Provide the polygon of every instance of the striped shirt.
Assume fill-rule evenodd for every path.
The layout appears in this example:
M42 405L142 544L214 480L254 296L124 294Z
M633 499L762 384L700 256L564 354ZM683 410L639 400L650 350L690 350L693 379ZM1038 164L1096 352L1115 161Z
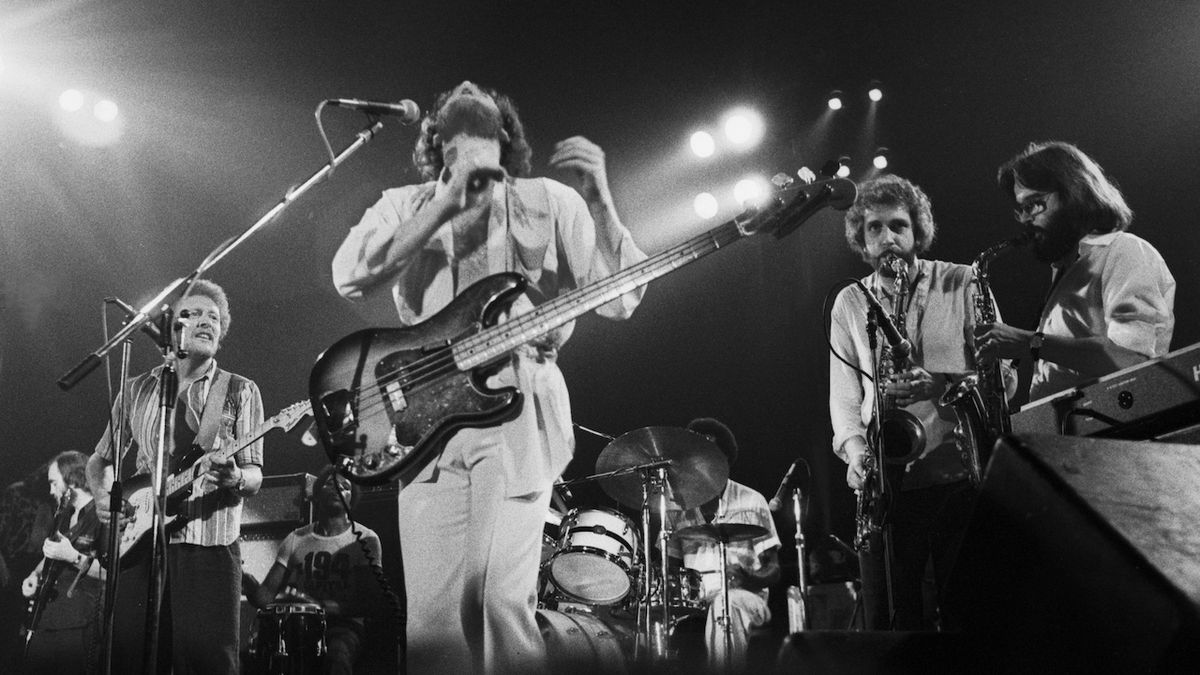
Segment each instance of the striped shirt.
M172 533L169 542L214 546L230 545L240 537L241 498L235 491L223 490L206 498L187 500L180 516L187 521L185 526ZM152 370L130 379L113 409L113 421L118 416L124 393L128 393L132 405L126 411L126 437L130 438L130 449L135 451L136 475L152 473L158 439L159 410L158 403L158 385L162 365ZM260 391L255 383L241 376L230 373L230 381L221 412L221 420L215 447L227 447L255 434L263 423L264 415ZM214 360L208 372L181 391L176 405L187 405L184 413L187 424L193 433L198 430L210 388L219 371ZM257 439L234 454L238 466L256 465L261 467L263 462L262 439ZM110 442L111 427L100 440L95 449L96 454L109 462L113 461ZM164 457L187 454L188 448L175 449L173 441L169 439ZM206 494L219 490L209 483L202 491Z

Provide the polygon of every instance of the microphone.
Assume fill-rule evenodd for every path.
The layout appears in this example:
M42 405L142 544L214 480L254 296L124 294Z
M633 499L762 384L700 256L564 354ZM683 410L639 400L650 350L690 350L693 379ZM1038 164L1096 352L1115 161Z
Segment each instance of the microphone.
M911 344L906 337L901 335L890 315L886 312L876 296L861 281L855 280L855 284L861 289L871 307L877 314L880 326L886 339L895 353L906 356L911 352Z
M139 314L139 311L119 298L111 296L103 299L105 303L117 305L126 316L126 322ZM147 321L141 325L141 330L149 336L158 344L162 344L162 334L155 322L151 321Z
M791 485L797 466L805 461L801 458L797 458L790 466L782 480L775 494L769 502L769 507L770 511L775 512L782 508L783 500L786 496L787 492Z
M325 104L357 110L374 115L388 115L400 118L400 123L406 125L418 122L421 117L420 107L413 101L406 99L396 103L369 101L357 99L328 99Z

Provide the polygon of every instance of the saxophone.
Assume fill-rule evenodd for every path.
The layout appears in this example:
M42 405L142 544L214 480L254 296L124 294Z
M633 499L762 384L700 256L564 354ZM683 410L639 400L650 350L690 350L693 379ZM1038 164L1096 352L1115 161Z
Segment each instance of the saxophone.
M976 371L948 388L941 398L939 405L952 407L958 421L954 433L962 461L972 483L978 485L992 447L999 437L1011 432L1011 420L999 359L991 364ZM980 253L972 263L972 283L975 287L973 310L975 325L995 323L997 319L990 285L988 268L992 260L1009 249L1025 245L1029 238L1029 233L1000 242Z
M890 375L907 370L912 366L907 352L898 352L886 344L881 347L875 382L880 406L868 432L874 442L869 443L870 450L864 462L864 483L856 498L856 530L854 545L858 551L870 552L870 537L881 530L886 509L876 455L880 456L886 464L905 465L921 456L927 446L924 426L916 416L896 404L895 396L885 393L885 387ZM900 257L892 256L886 262L894 274L894 312L893 321L901 335L906 334L905 308L907 304L908 266Z

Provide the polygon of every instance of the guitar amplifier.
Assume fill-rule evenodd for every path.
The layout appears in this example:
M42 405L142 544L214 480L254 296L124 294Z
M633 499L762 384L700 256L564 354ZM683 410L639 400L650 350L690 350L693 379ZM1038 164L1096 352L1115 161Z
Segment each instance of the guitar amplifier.
M306 496L316 476L304 473L264 476L261 488L258 493L244 499L241 524L243 528L261 526L283 526L298 527L312 521L312 507Z

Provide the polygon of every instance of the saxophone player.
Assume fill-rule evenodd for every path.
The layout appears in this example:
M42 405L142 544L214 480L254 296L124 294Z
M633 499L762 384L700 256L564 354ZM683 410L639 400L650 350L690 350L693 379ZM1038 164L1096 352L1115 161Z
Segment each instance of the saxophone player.
M1174 328L1173 308L1176 284L1161 255L1150 243L1127 231L1134 217L1122 194L1096 162L1072 144L1061 142L1034 143L998 169L999 186L1014 202L1016 220L1032 230L1034 256L1053 269L1051 289L1034 331L997 323L980 327L978 343L981 359L1028 357L1034 362L1029 399L1034 400L1065 390L1083 382L1167 353Z
M946 575L953 551L965 528L973 491L955 432L956 412L937 403L948 386L975 372L973 278L970 266L920 258L932 245L936 232L929 198L916 184L892 174L864 182L845 218L846 242L874 271L860 282L870 290L910 345L895 350L880 363L879 349L873 349L868 324L869 303L862 289L851 285L837 296L831 316L831 345L838 356L830 356L830 404L834 452L848 464L847 484L860 491L882 457L887 494L884 528L867 536L861 554L864 616L869 629L932 629L938 619L936 606L926 607L923 583L927 563L932 559L937 592ZM1006 362L1001 369L1005 396L1011 396L1017 384L1013 370ZM870 438L883 438L883 452L876 456ZM887 347L883 331L878 331L877 344ZM883 432L875 434L877 417Z

